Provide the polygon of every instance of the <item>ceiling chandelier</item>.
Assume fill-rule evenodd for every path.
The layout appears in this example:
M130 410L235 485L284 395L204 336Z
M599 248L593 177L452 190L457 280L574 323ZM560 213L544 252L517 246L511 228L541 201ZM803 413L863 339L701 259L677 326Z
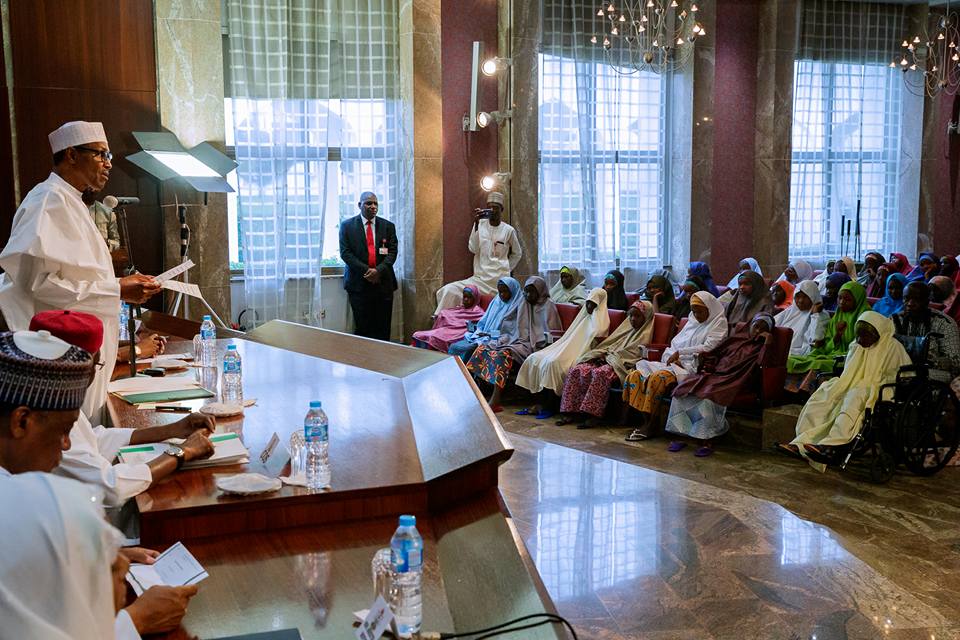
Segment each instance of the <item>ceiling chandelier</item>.
M905 84L913 94L933 97L943 92L953 95L957 93L960 83L960 19L957 12L951 10L948 2L943 13L930 13L927 20L923 22L922 32L902 41L900 59L890 63L890 68L900 68L904 73Z
M628 74L644 71L659 73L675 71L685 66L692 56L696 39L705 35L705 28L697 20L698 6L694 0L614 0L603 1L595 14L599 28L597 34L591 37L590 42L604 49L606 61L619 73Z

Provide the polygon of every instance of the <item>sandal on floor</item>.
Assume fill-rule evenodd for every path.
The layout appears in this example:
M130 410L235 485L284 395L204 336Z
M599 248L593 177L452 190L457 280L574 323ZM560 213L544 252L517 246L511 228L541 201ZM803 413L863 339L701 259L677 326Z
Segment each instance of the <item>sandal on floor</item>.
M515 415L522 416L531 415L532 413L531 409L529 408L524 408L517 411L515 411Z
M699 457L701 458L711 456L714 452L714 448L707 446L700 446L694 453L695 457Z
M557 414L556 412L551 410L543 409L533 417L538 420L545 420L550 418Z
M625 437L625 440L629 442L636 442L643 441L651 437L640 429L635 429Z
M793 457L800 457L799 450L797 446L789 443L777 443L775 446L775 450L781 453L789 455Z
M491 405L490 408L493 413L499 413L503 412L504 409L502 405L496 404L498 405Z
M667 450L670 452L678 452L687 447L687 445L685 442L675 441L671 441L668 446Z

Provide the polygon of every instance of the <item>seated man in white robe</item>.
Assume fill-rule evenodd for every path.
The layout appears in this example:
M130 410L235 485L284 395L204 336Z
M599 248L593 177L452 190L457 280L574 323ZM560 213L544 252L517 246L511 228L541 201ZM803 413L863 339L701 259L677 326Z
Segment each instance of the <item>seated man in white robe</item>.
M186 461L212 456L213 448L207 436L215 430L214 418L201 414L191 414L169 425L136 429L95 427L81 412L69 435L70 445L54 472L87 483L98 485L104 492L104 501L107 506L116 507L149 488L152 484L173 473ZM102 357L103 327L95 316L86 313L53 310L39 313L31 320L30 331L46 331L69 344L94 354L95 359ZM159 442L173 437L186 439L182 446L170 445L170 455L164 455L145 464L113 463L120 448L127 445ZM96 392L92 385L86 393Z
M503 194L495 191L489 193L487 199L488 210L475 210L473 227L468 242L469 251L474 254L473 265L474 272L471 278L446 284L438 290L436 314L445 309L457 307L462 304L462 293L465 286L475 287L481 294L492 295L497 294L497 284L501 278L510 276L522 257L522 249L515 229L510 225L502 221L504 198Z
M82 198L83 191L102 191L109 177L112 156L101 123L68 122L48 135L55 165L48 178L29 191L15 214L8 242L0 254L0 309L10 330L26 330L35 312L53 309L67 309L92 313L102 321L105 334L111 338L105 345L103 367L97 370L94 385L99 391L88 396L82 411L92 420L99 421L116 358L119 317L121 299L139 305L162 289L152 277L140 274L117 278L109 251Z
M70 434L96 367L92 355L45 332L0 332L0 503L9 517L0 519L0 538L7 543L22 537L23 542L11 548L18 552L0 554L0 635L21 638L139 639L141 634L175 630L185 614L188 601L197 591L197 587L151 587L129 606L121 609L126 594L121 584L116 584L111 598L110 579L111 563L121 583L128 562L152 563L157 553L141 548L120 549L119 570L115 559L122 535L103 520L98 488L47 475L59 463L62 452L70 447ZM23 567L35 553L28 534L34 530L50 535L32 538L49 562ZM25 502L22 509L12 509L13 502L32 494L45 503ZM71 520L54 519L51 510L57 508ZM77 500L97 510L93 516L76 504ZM54 574L83 581L42 579ZM44 506L49 507L39 522L31 520ZM50 559L51 549L64 554ZM51 544L62 538L67 544Z

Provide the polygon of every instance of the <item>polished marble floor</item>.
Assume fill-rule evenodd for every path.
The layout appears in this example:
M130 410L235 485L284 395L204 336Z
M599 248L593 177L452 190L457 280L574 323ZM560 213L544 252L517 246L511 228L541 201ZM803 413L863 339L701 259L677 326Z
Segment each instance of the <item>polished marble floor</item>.
M771 454L722 448L711 458L697 459L688 453L668 454L662 439L639 444L623 443L624 428L603 428L581 431L513 416L510 410L500 417L517 452L501 472L501 490L540 573L561 614L574 621L580 637L589 639L708 640L946 639L960 636L960 469L949 469L931 480L899 475L887 486L875 486L854 475L818 474L802 463Z

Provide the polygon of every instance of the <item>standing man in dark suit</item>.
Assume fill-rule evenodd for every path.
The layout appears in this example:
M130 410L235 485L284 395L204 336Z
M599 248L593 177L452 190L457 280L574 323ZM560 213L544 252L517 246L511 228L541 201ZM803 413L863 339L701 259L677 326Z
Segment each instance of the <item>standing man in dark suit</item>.
M398 242L394 223L378 217L378 198L373 192L363 192L358 204L361 214L341 223L339 237L340 255L345 264L344 277L344 288L348 294L354 318L356 335L389 341L391 330L393 295L398 286L393 268L398 252Z

